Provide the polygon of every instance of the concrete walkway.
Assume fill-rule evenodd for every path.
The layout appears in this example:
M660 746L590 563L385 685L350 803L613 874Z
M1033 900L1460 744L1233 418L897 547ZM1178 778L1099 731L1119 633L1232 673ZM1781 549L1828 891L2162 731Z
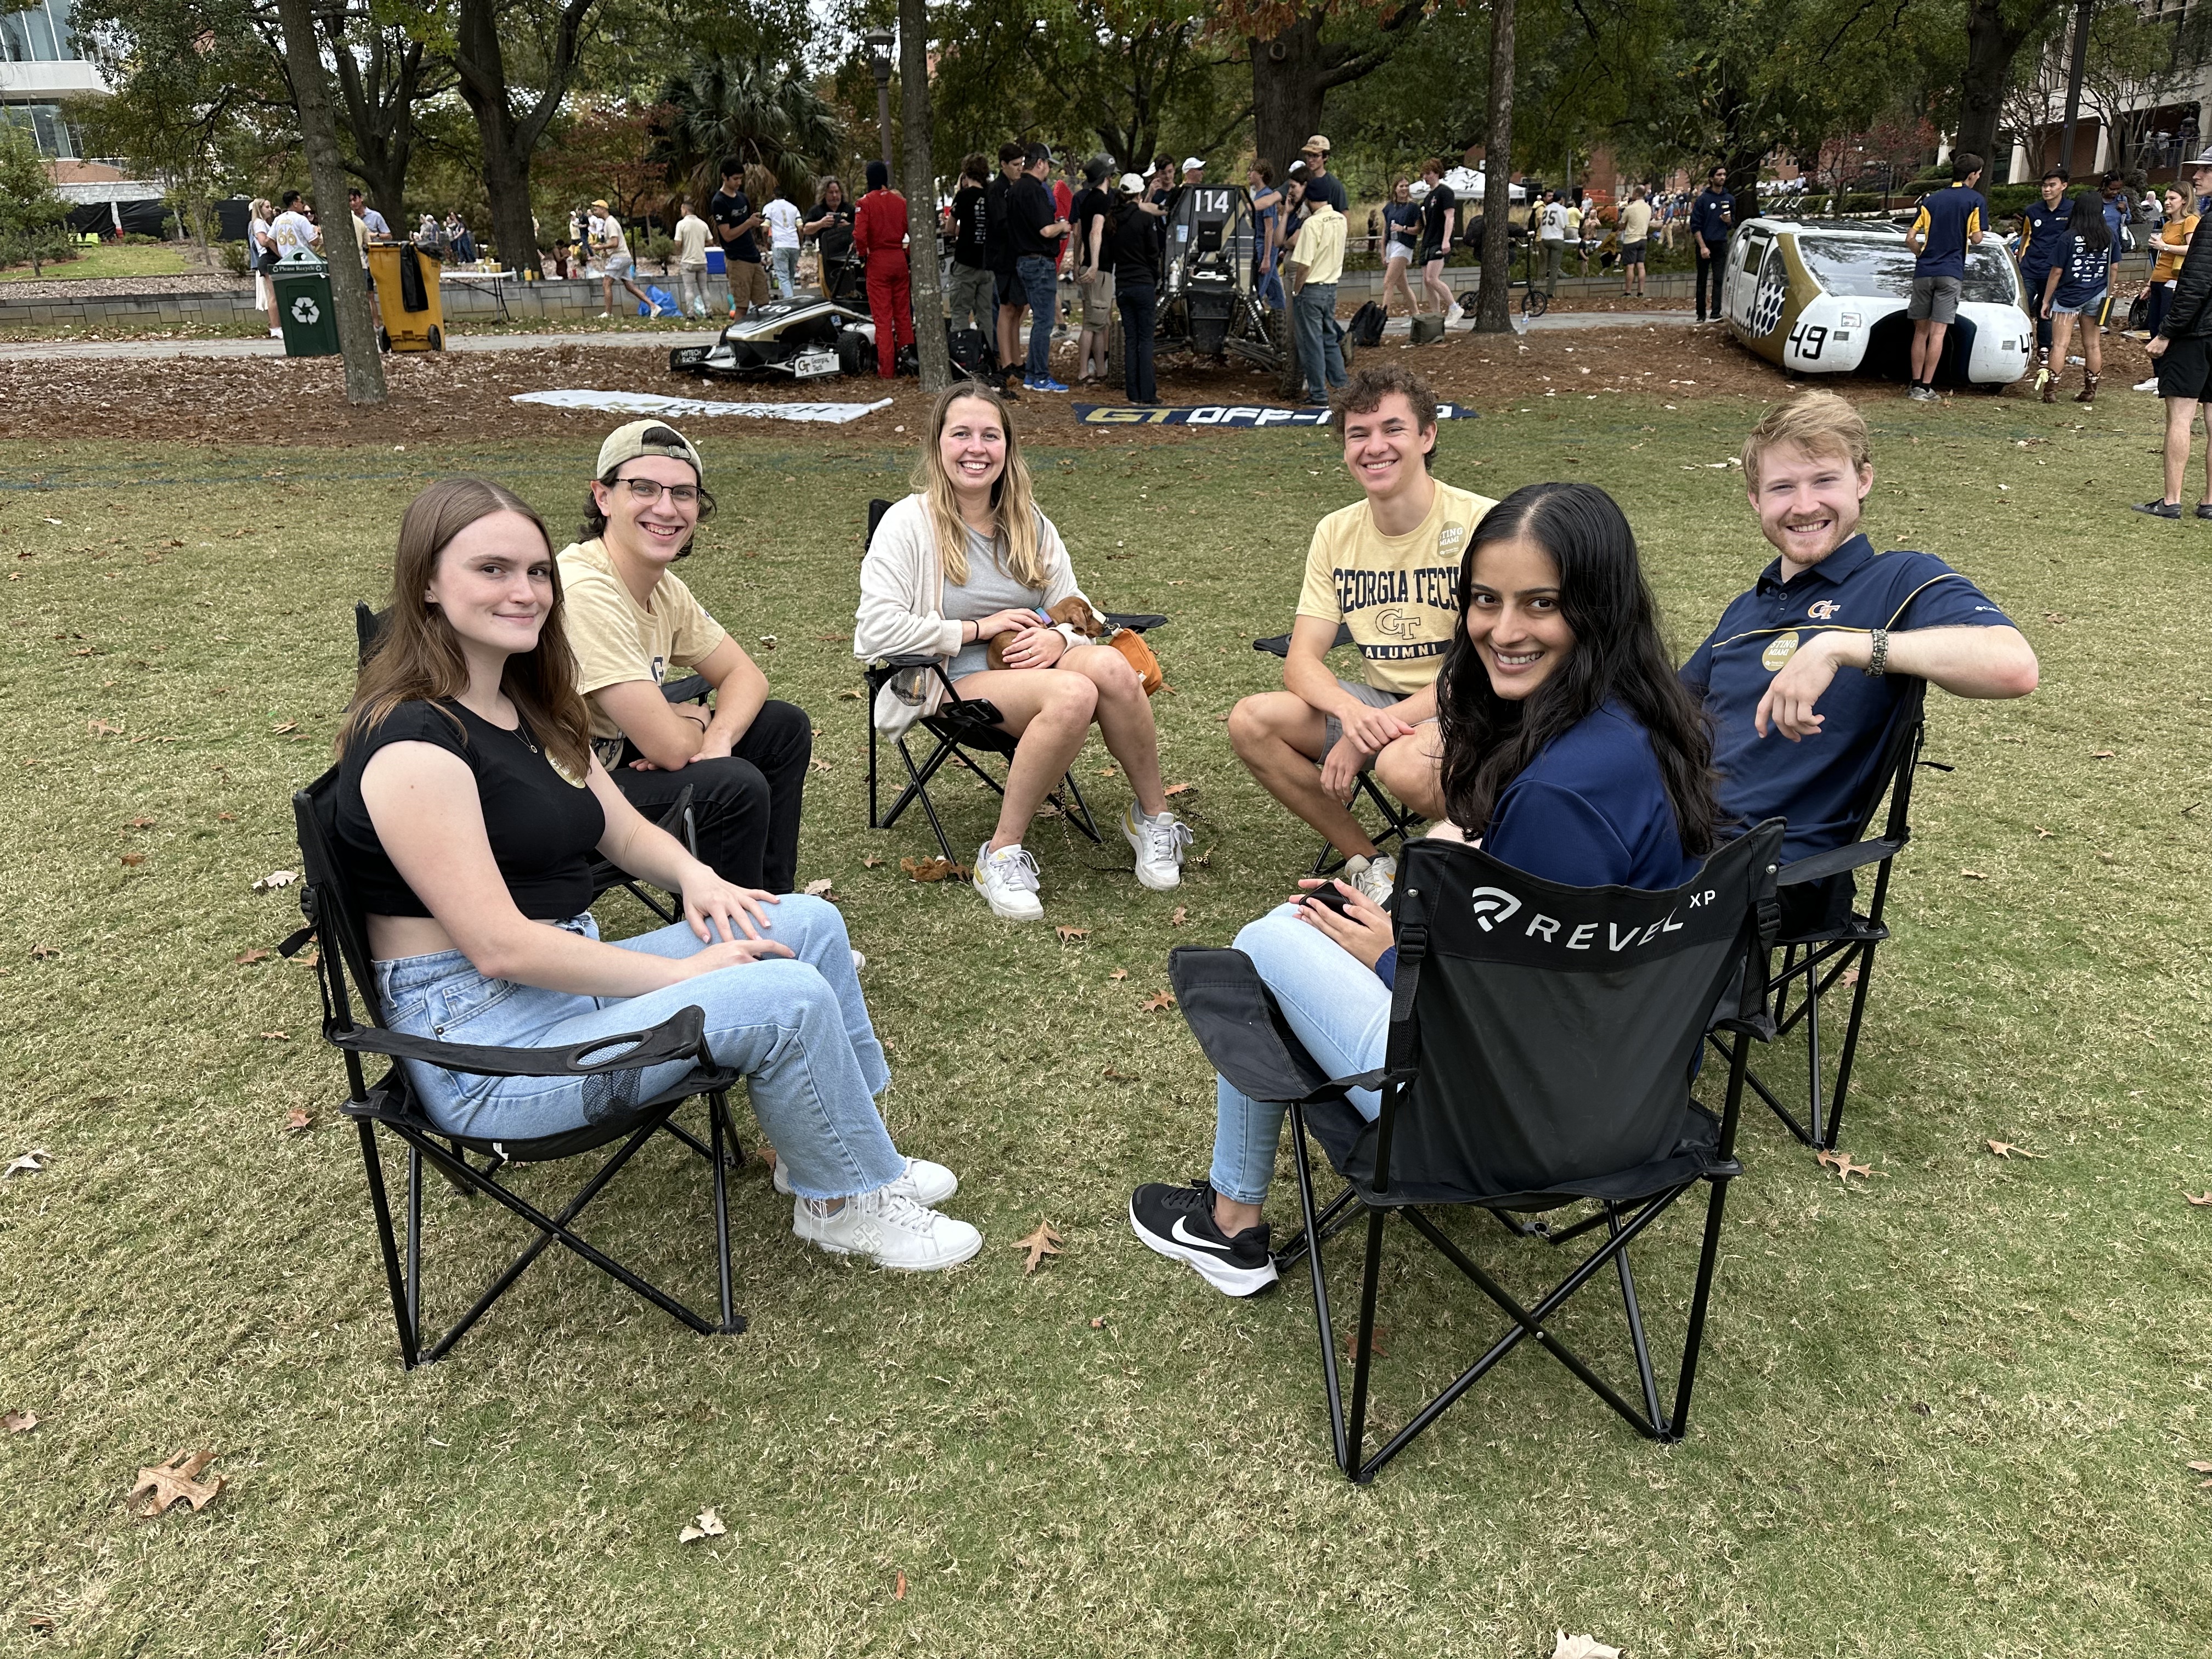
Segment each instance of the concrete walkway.
M18 360L158 360L167 358L283 358L283 341L272 337L201 340L34 341L0 344L0 362ZM611 331L553 334L461 335L448 337L448 349L468 352L517 352L576 345L592 347L672 349L678 346L713 344L719 332L683 332Z

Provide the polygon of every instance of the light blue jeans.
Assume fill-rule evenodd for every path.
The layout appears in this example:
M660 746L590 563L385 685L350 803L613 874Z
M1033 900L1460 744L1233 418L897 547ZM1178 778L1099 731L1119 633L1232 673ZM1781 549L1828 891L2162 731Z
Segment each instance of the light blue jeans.
M596 998L484 978L459 951L378 962L378 987L389 1030L421 1036L482 1046L557 1047L654 1026L687 1006L703 1010L706 1041L715 1062L744 1075L757 1118L800 1195L827 1200L873 1191L904 1172L873 1099L889 1083L888 1066L867 1013L841 913L825 900L793 894L770 908L767 933L795 954L721 969L635 998ZM489 1139L526 1139L569 1132L619 1114L678 1082L690 1067L680 1061L587 1078L497 1078L464 1073L403 1060L428 1118L441 1131ZM705 948L686 924L617 942L614 948L679 960ZM597 939L594 921L587 913L558 926Z
M1251 957L1296 1036L1329 1076L1340 1077L1380 1066L1385 1058L1392 993L1376 975L1313 926L1298 919L1297 905L1286 903L1243 927L1234 944ZM1281 1103L1255 1102L1218 1077L1216 1142L1209 1180L1215 1192L1238 1203L1262 1204L1272 1177L1286 1109ZM1351 1104L1371 1122L1380 1112L1379 1093L1359 1089L1346 1093Z
M781 298L788 300L795 296L798 288L799 249L796 246L771 248L771 253L774 277Z
M1337 285L1309 283L1292 299L1291 312L1297 362L1306 381L1310 403L1325 403L1328 392L1347 384L1340 345L1341 328L1334 315Z

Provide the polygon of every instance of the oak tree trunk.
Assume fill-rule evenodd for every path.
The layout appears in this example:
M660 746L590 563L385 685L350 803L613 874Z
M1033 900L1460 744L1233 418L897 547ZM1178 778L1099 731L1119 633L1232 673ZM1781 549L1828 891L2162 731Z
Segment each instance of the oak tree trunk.
M387 399L371 313L367 278L348 206L348 185L337 143L336 124L309 0L276 0L286 57L321 228L323 254L328 264L349 402L356 405L382 405Z
M922 390L934 395L951 382L938 248L937 185L933 161L926 0L899 0L898 33L902 111L907 151L904 178L908 222L910 291Z
M1511 332L1508 289L1510 278L1510 168L1515 77L1516 0L1492 0L1492 29L1489 73L1490 96L1485 144L1484 230L1476 331L1485 333Z
M1272 163L1279 183L1284 181L1306 137L1320 131L1331 57L1321 39L1321 18L1308 13L1270 40L1248 39L1253 92L1253 114L1256 155Z

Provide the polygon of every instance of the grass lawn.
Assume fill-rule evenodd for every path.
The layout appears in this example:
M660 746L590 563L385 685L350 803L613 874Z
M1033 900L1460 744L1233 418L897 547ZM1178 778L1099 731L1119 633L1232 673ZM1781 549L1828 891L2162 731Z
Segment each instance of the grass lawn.
M2212 1457L2212 1207L2205 1084L2212 647L2193 607L2212 532L2116 510L2154 475L2149 399L2091 426L2021 401L1963 398L1938 412L1881 404L1872 530L1966 567L2037 642L2044 684L2025 704L1933 703L1929 754L1958 769L1924 774L1844 1144L1878 1173L1844 1189L1765 1115L1748 1115L1691 1437L1667 1450L1644 1443L1540 1354L1504 1365L1366 1490L1334 1472L1304 1291L1231 1304L1129 1237L1128 1187L1205 1168L1212 1080L1176 1016L1143 1012L1174 942L1225 942L1311 858L1312 842L1240 775L1219 721L1273 667L1248 642L1286 623L1312 518L1352 495L1325 435L1282 431L1148 447L1034 450L1041 490L1094 598L1176 614L1157 642L1174 690L1155 705L1198 859L1179 894L1138 890L1125 854L1039 826L1048 916L1088 938L997 924L966 889L909 884L896 860L934 851L918 814L886 836L864 829L865 730L848 648L864 501L897 490L908 459L860 435L702 430L721 513L684 574L819 726L801 877L836 881L898 1074L887 1108L902 1146L952 1164L987 1249L960 1272L920 1280L844 1267L799 1246L757 1160L735 1188L741 1338L702 1340L556 1251L441 1365L401 1373L339 1078L301 968L234 961L297 925L294 898L251 884L296 864L287 793L321 769L350 681L352 600L377 597L401 505L434 476L480 469L571 523L592 447L309 450L18 446L0 501L0 1157L44 1148L51 1165L0 1182L0 1405L42 1419L0 1440L0 1650L99 1654L1549 1655L1554 1628L1591 1632L1634 1654L2042 1656L2195 1651L2212 1593L2212 1498L2184 1463ZM1443 474L1482 489L1579 475L1622 496L1684 650L1765 557L1728 470L1753 408L1612 398L1509 411L1447 432ZM1497 1334L1463 1280L1401 1239L1384 1292L1380 1414L1394 1425ZM586 1229L703 1306L713 1300L708 1187L672 1142L640 1158ZM430 1305L448 1317L516 1243L514 1224L429 1183ZM120 1508L136 1468L189 1447L213 1449L231 1484L209 1511L140 1522ZM1678 1343L1696 1230L1680 1212L1638 1260L1662 1365ZM1553 1264L1490 1228L1458 1225L1524 1291ZM1048 1218L1066 1249L1027 1278L1012 1240ZM1620 1364L1601 1294L1561 1324ZM957 782L941 796L971 848L991 810ZM1095 745L1080 764L1103 816L1125 799ZM678 1528L711 1504L728 1535L679 1547Z
M105 242L80 247L78 258L58 264L48 262L38 275L40 280L83 280L181 275L191 270L182 252L172 245L113 244ZM0 282L33 280L34 271L29 264L0 269Z

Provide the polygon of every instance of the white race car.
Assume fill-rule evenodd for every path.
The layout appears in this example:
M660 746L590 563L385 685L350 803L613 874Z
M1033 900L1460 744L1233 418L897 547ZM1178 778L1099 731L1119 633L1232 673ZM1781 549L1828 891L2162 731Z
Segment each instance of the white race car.
M1912 325L1906 314L1915 259L1901 230L1860 221L1794 220L1760 216L1737 227L1730 240L1723 276L1723 312L1738 341L1791 374L1869 373L1902 381L1909 379ZM1978 246L1970 247L1957 317L1947 334L1939 379L1995 392L2023 377L2032 363L2034 331L2015 261L1998 237L1990 233Z

